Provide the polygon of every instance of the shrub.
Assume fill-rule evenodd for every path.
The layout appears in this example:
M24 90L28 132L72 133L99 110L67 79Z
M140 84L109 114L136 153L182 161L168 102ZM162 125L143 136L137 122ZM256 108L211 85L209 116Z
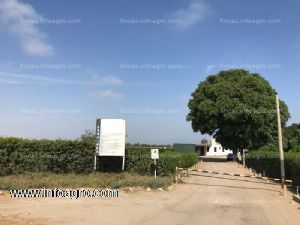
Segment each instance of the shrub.
M176 166L181 167L190 167L197 163L197 157L196 153L181 153L175 152L169 149L161 149L159 155L160 158L157 161L157 174L162 176L166 176L175 173ZM136 148L130 148L126 150L126 169L130 171L135 172L140 174L149 175L154 173L154 163L151 158L150 149Z
M265 172L266 176L274 178L281 178L280 164L279 151L264 151L258 150L260 151L252 151L246 154L246 165L252 168L261 173ZM287 179L291 179L295 185L300 185L300 153L294 152L284 152L285 160L285 174Z
M49 171L59 173L75 172L74 173L90 172L93 170L94 148L95 147L84 141L74 140L76 141L66 140L32 140L17 138L0 138L0 175L6 175L14 173L23 173L24 171L31 172L38 172Z
M27 172L43 172L66 173L88 173L93 171L95 147L95 142L89 139L73 140L32 140L17 138L0 138L0 175L6 175ZM193 165L197 162L197 156L193 153L180 153L174 152L170 149L160 149L160 158L157 162L157 173L162 176L166 176L175 172L175 167L189 167ZM125 166L126 170L144 175L152 175L154 170L153 160L151 160L149 148L126 148L126 155ZM120 172L122 164L122 157L98 157L99 170L109 172Z

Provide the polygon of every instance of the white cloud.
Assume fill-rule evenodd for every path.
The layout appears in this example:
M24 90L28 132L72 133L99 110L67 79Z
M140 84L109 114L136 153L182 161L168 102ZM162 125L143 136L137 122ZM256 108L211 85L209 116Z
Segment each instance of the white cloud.
M124 82L120 79L114 76L103 76L93 75L91 80L86 81L82 80L63 79L53 78L45 76L33 75L28 74L14 73L4 72L0 71L0 77L8 77L11 79L15 79L15 81L10 84L16 83L14 84L42 84L49 83L64 84L68 84L89 85L98 85L96 84L105 85L122 85Z
M120 100L124 98L125 97L121 94L116 92L114 92L110 90L105 90L103 91L94 91L90 92L90 96L94 97L99 100L101 101L104 100Z
M122 80L119 78L114 76L108 75L110 76L105 76L93 75L92 80L95 83L111 85L119 85L123 84L123 80Z
M46 34L39 30L36 24L28 22L30 18L31 19L35 19L42 18L42 16L38 14L30 4L24 3L18 0L0 0L0 23L4 25L10 32L14 34L20 39L21 45L25 53L34 56L44 56L53 54L54 50L52 46L45 41Z
M197 23L201 22L207 15L209 12L209 6L202 0L191 0L186 8L179 9L178 11L173 14L173 17L177 19L179 22L175 24L175 28L182 30L190 27Z
M0 77L0 83L9 84L23 84L23 82L13 80L1 79Z
M50 83L69 84L89 84L86 82L84 82L76 80L62 79L51 78L47 77L34 75L22 74L13 73L1 72L0 70L0 77L8 77L13 78L19 80L15 82L20 82L20 80L21 80L23 84L28 83L40 83L38 84L46 83ZM24 82L25 81L27 82Z

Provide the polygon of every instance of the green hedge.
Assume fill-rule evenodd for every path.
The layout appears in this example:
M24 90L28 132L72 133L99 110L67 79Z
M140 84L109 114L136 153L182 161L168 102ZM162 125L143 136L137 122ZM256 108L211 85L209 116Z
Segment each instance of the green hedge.
M246 165L252 168L261 173L265 172L266 176L274 178L281 178L280 167L280 160L278 151L252 151L246 154ZM293 185L300 185L300 153L294 152L284 152L285 160L285 170L286 178L293 180Z
M87 142L76 140L77 141L61 140L32 140L16 138L0 138L0 175L3 175L15 173L21 173L25 171L32 172L40 172L49 171L59 173L76 172L74 173L89 172L93 171L93 164L94 146Z
M88 173L93 171L95 144L94 140L77 140L73 141L69 140L32 140L17 138L0 138L0 175L14 174L26 172L44 172L67 173ZM158 174L163 176L175 173L175 166L184 167L189 167L193 165L197 162L197 158L196 154L176 153L169 149L162 149L160 152L160 158L157 162ZM150 159L150 149L144 148L127 148L125 166L126 170L142 174L152 174L154 169L153 160ZM98 157L98 163L100 171L113 171L117 172L121 170L122 162L122 157Z
M161 149L159 154L159 158L157 161L157 174L164 176L175 173L175 167L190 167L197 163L197 157L196 153L181 153L175 152L170 149ZM154 163L151 157L149 149L141 149L131 148L126 150L126 169L129 171L136 172L140 174L153 174L154 168Z

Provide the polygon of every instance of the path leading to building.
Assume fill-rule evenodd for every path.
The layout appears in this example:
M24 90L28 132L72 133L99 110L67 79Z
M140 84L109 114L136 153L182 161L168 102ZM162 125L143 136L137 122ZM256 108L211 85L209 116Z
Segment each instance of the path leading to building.
M194 172L192 177L185 180L186 184L177 184L173 191L142 191L131 193L121 192L119 199L83 199L79 200L61 199L11 199L8 195L0 196L0 225L24 224L28 225L47 224L97 225L101 224L106 225L172 225L223 225L300 225L300 212L299 205L293 204L291 196L283 197L280 193L280 186L273 184L267 184L259 179L208 174ZM220 171L232 173L243 173L243 169L237 167L236 163L223 161L202 162L201 169Z

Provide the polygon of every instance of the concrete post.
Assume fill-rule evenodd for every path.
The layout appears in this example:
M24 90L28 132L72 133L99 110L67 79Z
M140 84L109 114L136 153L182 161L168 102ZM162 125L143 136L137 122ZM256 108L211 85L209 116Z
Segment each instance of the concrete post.
M278 95L276 95L276 110L277 114L278 130L278 134L279 150L280 154L281 172L281 185L284 197L286 194L285 177L284 159L283 147L282 140L281 120L280 115L280 108Z

